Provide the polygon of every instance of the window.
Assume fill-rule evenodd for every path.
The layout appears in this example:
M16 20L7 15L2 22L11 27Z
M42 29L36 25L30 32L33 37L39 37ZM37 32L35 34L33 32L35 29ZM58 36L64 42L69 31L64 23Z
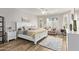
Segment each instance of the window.
M47 27L56 28L57 26L57 22L58 18L50 17L48 18L47 19Z

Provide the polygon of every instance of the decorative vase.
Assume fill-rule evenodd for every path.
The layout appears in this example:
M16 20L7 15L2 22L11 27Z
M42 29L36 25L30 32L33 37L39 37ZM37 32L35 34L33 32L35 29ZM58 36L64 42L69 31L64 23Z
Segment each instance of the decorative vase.
M72 31L72 24L70 24L69 27L70 27L70 31Z
M77 25L76 20L73 20L73 30L76 31L77 31Z

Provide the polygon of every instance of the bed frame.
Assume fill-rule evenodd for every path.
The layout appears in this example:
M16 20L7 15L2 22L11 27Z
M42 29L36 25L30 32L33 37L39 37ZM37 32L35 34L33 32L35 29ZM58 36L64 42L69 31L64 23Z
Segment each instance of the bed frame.
M35 34L35 36L33 37L26 35L21 34L17 34L17 37L21 38L32 41L35 43L33 44L37 44L38 41L45 37L47 37L48 34L46 29L45 31ZM17 29L22 27L25 26L26 26L26 22L20 22L16 23L17 28L16 26Z

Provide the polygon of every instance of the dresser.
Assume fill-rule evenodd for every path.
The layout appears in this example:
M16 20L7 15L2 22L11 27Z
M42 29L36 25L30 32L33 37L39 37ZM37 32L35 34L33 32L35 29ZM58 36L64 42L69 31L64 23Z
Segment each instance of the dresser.
M74 31L70 32L71 31L67 32L67 43L68 41L67 45L68 51L79 51L79 32L72 32Z
M7 40L8 42L13 39L16 39L16 31L8 31L7 34Z

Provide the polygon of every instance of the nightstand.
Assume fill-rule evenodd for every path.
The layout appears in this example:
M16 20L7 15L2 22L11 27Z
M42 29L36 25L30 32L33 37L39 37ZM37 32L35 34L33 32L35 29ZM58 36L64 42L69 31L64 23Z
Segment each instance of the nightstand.
M9 40L16 39L16 31L8 31L7 34L7 40L9 43Z

